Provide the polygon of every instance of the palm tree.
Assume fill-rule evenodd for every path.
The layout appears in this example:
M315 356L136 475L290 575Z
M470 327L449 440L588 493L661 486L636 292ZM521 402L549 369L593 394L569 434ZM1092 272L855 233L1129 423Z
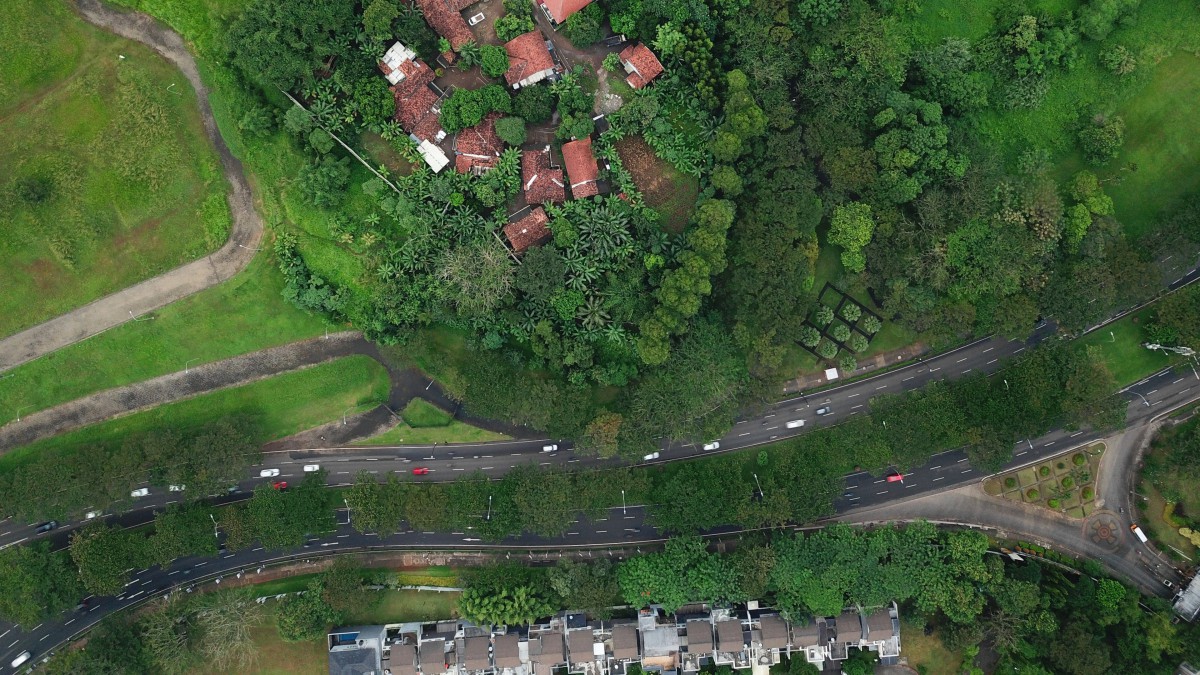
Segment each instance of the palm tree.
M590 331L593 331L601 329L608 324L612 319L604 307L602 298L598 295L591 295L579 309L576 316L581 322L584 328Z

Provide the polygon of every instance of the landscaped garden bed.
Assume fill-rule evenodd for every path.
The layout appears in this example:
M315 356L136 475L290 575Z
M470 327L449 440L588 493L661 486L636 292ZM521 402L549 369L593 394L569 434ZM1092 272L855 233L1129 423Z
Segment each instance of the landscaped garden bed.
M882 327L882 318L850 295L827 283L820 292L818 307L804 323L799 344L816 357L830 363L836 363L841 370L849 372L855 370L857 363L854 354L865 352L871 341Z
M1091 514L1095 507L1095 481L1101 456L1105 448L1104 443L1097 443L1085 448L1080 448L1031 466L1001 474L986 481L983 487L988 494L1023 503L1039 506L1076 518L1083 518Z

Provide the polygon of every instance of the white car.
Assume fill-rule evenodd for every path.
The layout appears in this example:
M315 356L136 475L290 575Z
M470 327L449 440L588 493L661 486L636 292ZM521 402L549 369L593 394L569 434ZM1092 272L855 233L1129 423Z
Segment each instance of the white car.
M657 459L660 457L660 452L656 452L658 451L645 455L643 458L644 461L649 461Z
M817 415L822 416L827 415L831 413L831 408L827 406L825 407L819 408L816 412Z
M307 473L308 472L315 472L320 470L320 464L308 464L303 466L303 471Z
M469 18L469 26L474 26L481 22L485 19L485 14L481 12Z
M13 668L16 668L27 662L32 656L30 651L26 650L18 654L15 659L11 662L10 666Z
M542 447L542 452L553 452L558 450L558 444L549 444Z
M144 497L149 495L149 488L140 488L133 490L130 494L132 498L137 498Z
M168 487L170 492L180 492L186 490L186 485L178 484L180 485L173 484Z
M264 478L271 477L276 477L280 475L280 470L276 468L274 469L264 469L260 471L259 476Z
M791 429L803 427L805 424L805 420L794 420L786 423L786 428Z
M100 516L102 512L99 510L89 510L85 515L85 520L90 520Z
M716 450L720 448L720 443L717 441L713 441L703 445L703 450L707 451Z

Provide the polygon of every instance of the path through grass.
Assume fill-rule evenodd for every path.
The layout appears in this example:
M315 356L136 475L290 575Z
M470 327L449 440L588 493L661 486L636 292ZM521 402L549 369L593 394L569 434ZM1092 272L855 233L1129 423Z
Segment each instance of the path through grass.
M212 251L226 240L231 222L218 161L204 134L193 91L177 68L148 49L78 20L62 0L12 0L5 5L5 20L0 23L0 210L4 215L4 237L0 241L0 335L9 335Z

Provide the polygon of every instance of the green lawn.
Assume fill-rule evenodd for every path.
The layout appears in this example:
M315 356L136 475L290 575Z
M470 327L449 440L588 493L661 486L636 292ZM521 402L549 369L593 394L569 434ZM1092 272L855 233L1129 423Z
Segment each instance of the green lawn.
M910 667L915 669L924 668L921 672L931 675L951 675L961 672L963 657L947 649L937 634L925 635L922 629L903 619L901 625L902 654L907 658Z
M410 427L443 427L449 425L453 420L452 415L438 407L422 399L412 399L401 412L401 416Z
M185 431L226 418L241 417L249 422L253 440L259 443L286 436L339 418L348 407L386 402L390 384L386 370L374 360L364 356L352 356L237 387L174 403L84 428L29 445L0 457L0 468L10 466L36 454L70 452L85 445L116 443L126 436L169 426Z
M402 423L379 435L360 442L359 445L426 445L452 443L474 443L494 441L509 440L508 436L478 428L459 421L452 421L448 426L416 428Z
M63 0L14 0L5 6L5 20L0 26L0 209L4 214L5 235L0 241L0 335L11 334L214 250L226 240L231 222L225 199L226 186L216 156L204 135L194 94L178 69L145 47L97 29L75 17Z
M348 615L343 619L346 624L366 625L451 618L457 616L456 605L459 593L453 592L395 590L381 591L383 597L379 604Z
M1141 327L1153 314L1155 310L1151 307L1127 316L1079 339L1079 344L1086 346L1095 346L1099 348L1110 371L1121 388L1159 371L1172 361L1160 351L1151 351L1142 346L1146 339Z
M275 619L278 603L270 600L264 612L262 621L250 631L257 650L257 658L251 667L237 671L242 675L327 675L329 672L327 648L323 641L316 641L293 643L285 642L279 638ZM223 675L229 671L206 667L198 667L188 672L192 675Z
M320 319L299 310L282 300L283 279L270 252L263 252L241 274L217 286L170 305L151 315L153 319L130 322L11 370L0 379L0 423L14 419L18 412L26 414L103 390L209 362L322 334L327 325Z

